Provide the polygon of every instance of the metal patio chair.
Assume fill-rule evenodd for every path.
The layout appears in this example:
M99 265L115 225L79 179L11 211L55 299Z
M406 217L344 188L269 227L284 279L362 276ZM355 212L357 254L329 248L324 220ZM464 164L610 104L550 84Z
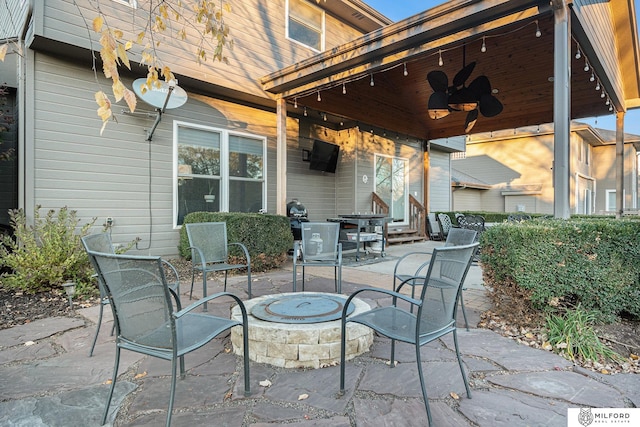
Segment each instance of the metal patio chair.
M378 333L391 339L390 367L394 368L395 344L396 340L415 345L417 367L429 425L432 425L432 418L429 406L421 360L420 347L452 332L456 355L468 398L471 395L459 350L456 325L456 308L463 280L471 264L472 257L478 244L474 243L469 245L444 247L434 249L429 265L424 275L419 278L422 282L422 290L419 299L410 297L399 292L403 285L414 278L409 279L401 284L396 291L377 288L363 288L350 295L345 303L341 319L340 393L343 394L345 389L345 380L346 326L347 322L355 322L369 327ZM392 297L391 305L375 308L365 312L347 317L347 309L353 298L364 292L382 293ZM397 305L399 299L417 308L416 314Z
M429 236L430 240L436 240L438 241L443 240L442 231L441 229L435 213L429 213L427 216L427 224Z
M302 238L301 242L296 241L294 246L293 269L293 292L296 292L297 272L298 267L302 267L302 291L304 291L305 281L305 267L317 267L321 266L334 267L334 284L336 293L341 293L342 259L342 245L339 240L340 223L326 222L307 222L302 224L302 228L301 232ZM301 254L300 259L295 255Z
M411 297L415 298L415 287L424 284L422 280L413 278L422 276L424 270L429 267L432 252L420 251L408 253L399 258L394 267L394 278L393 289L397 291L397 282L411 286ZM468 245L477 241L477 232L473 230L458 228L452 228L449 232L443 247ZM407 272L408 266L417 257L424 257L425 256L429 257L414 269ZM460 293L460 302L466 329L469 330L468 322L462 292ZM462 282L464 283L466 275ZM413 264L415 267L415 260Z
M446 214L441 213L437 215L437 216L443 238L447 239L446 238L448 234L450 229L453 228L453 225L450 217Z
M243 327L244 363L244 381L245 397L250 395L249 368L248 326L246 310L241 300L231 293L221 292L202 299L182 309L179 296L166 282L162 259L158 257L146 256L118 255L88 251L93 259L110 300L116 326L116 351L113 375L102 423L105 424L117 378L121 351L123 349L171 361L171 381L169 403L166 420L166 426L170 426L175 393L178 361L180 365L180 377L185 377L184 355L205 345L221 333L235 326ZM240 306L243 322L193 311L207 302L222 297L230 297Z
M212 272L224 271L224 290L226 292L228 271L235 269L247 269L248 298L252 299L251 282L251 261L249 253L245 245L238 242L228 243L226 222L205 222L201 223L189 223L185 224L191 252L192 272L191 290L189 296L191 300L193 290L195 275L198 270L203 273L203 297L207 297L207 273ZM239 247L242 251L247 263L229 264L229 247L234 246Z
M116 252L109 233L104 232L85 236L81 238L84 247L87 252L91 251L104 253L115 254ZM96 271L96 275L98 283L98 287L100 294L100 301L99 312L95 335L89 353L89 357L92 357L101 326L103 315L104 306L110 303L109 299L101 279L97 273L97 269L93 258L89 255L89 260ZM179 296L179 278L177 270L168 261L162 260L167 272L170 271L172 276L169 285ZM115 328L115 321L110 334L113 335Z

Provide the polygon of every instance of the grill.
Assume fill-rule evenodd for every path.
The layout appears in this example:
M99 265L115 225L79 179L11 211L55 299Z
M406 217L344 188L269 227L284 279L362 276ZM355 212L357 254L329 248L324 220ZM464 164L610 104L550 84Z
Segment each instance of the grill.
M302 240L301 232L302 228L302 223L309 222L308 217L307 210L304 205L297 200L298 199L294 199L287 204L287 215L290 219L290 225L294 240L298 241Z

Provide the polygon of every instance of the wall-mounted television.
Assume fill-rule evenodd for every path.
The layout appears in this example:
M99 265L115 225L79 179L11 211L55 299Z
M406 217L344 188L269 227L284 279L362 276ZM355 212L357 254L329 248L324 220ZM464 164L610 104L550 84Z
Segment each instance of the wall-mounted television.
M318 170L326 172L335 173L336 170L340 146L319 140L314 140L313 147L310 156L310 170Z

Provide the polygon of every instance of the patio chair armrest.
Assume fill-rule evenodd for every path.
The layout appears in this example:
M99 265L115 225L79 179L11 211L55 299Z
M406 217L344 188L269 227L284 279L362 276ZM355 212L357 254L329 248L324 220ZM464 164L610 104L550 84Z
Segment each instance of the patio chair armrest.
M228 246L233 246L231 245L238 246L243 250L241 251L243 251L247 261L247 265L250 265L250 255L248 250L245 245L239 242L235 242L233 243L229 243Z
M175 282L172 283L176 286L171 288L177 289L180 281L179 274L177 270L169 261L162 259L162 262L165 267L171 272L175 279Z
M186 249L191 250L192 254L192 258L191 260L193 264L194 260L194 251L197 252L199 260L202 265L203 271L206 267L206 261L201 249L197 247L193 246L190 246Z
M169 286L169 291L175 302L176 307L175 308L174 312L178 312L182 310L181 302L179 296L175 290Z
M211 300L225 296L228 296L232 298L237 302L240 307L243 314L243 318L246 322L246 309L240 298L232 293L228 292L220 292L208 296L197 301L184 308L179 311L173 313L174 318L178 319L203 304L210 302Z
M346 318L346 313L350 303L355 296L363 292L373 292L385 294L393 297L393 304L396 305L396 301L398 298L407 302L413 305L419 306L422 305L422 301L403 294L385 289L377 288L363 288L356 291L349 296L344 304L342 316Z
M397 260L395 265L394 268L394 276L398 275L397 274L398 269L401 263L407 259L408 257L416 255L431 255L434 253L425 251L423 252L410 252L402 256Z
M409 277L404 280L395 288L394 292L399 293L402 287L406 284L410 282L418 280L422 280L423 282L418 286L422 286L424 284L424 279L426 279L422 276L411 276L413 277ZM415 283L414 285L411 286L415 286Z

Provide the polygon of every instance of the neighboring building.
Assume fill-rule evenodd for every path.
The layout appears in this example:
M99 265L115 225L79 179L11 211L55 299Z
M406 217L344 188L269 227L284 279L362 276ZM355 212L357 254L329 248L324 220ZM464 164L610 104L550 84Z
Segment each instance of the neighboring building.
M159 47L189 98L183 106L165 111L151 136L150 130L158 117L153 107L139 100L135 113L130 113L124 104L113 105L116 121L108 124L102 136L93 93L112 84L98 72L99 88L92 67L88 23L95 15L87 0L48 0L29 2L15 0L0 9L0 39L11 42L9 52L0 69L0 80L10 87L9 101L16 104L15 115L20 137L11 143L17 147L16 167L1 185L1 191L12 196L2 198L0 222L7 224L7 208L23 207L30 218L37 204L47 210L68 206L85 222L96 216L98 226L111 216L114 242L124 242L139 238L138 249L161 255L176 255L180 225L186 213L204 210L276 213L277 156L275 103L272 96L261 88L260 77L387 25L391 21L359 1L312 2L297 0L231 2L233 10L225 16L235 47L226 52L230 63L196 63L192 45L174 40ZM315 112L306 116L300 107L288 120L287 200L298 198L307 208L311 220L322 220L342 214L371 211L373 190L386 198L399 225L407 221L409 193L421 201L425 192L423 171L424 141L404 136L386 137L352 123L342 127L326 122ZM335 174L311 169L304 159L317 139L341 146ZM99 4L111 27L135 33L139 30L128 1L104 1ZM134 65L133 72L122 77L129 89L134 79L146 76L146 68ZM447 153L434 150L433 157L447 158ZM98 50L97 35L92 33L94 49ZM213 201L205 201L204 195L214 195Z
M466 139L466 152L452 155L452 210L471 211L478 210L496 212L521 212L553 214L553 125L537 126L470 135ZM571 127L570 164L570 205L572 214L615 214L615 192L616 172L614 167L616 151L615 132L592 128L588 125L574 122ZM640 136L625 134L624 166L625 210L638 210L638 152L640 148Z

